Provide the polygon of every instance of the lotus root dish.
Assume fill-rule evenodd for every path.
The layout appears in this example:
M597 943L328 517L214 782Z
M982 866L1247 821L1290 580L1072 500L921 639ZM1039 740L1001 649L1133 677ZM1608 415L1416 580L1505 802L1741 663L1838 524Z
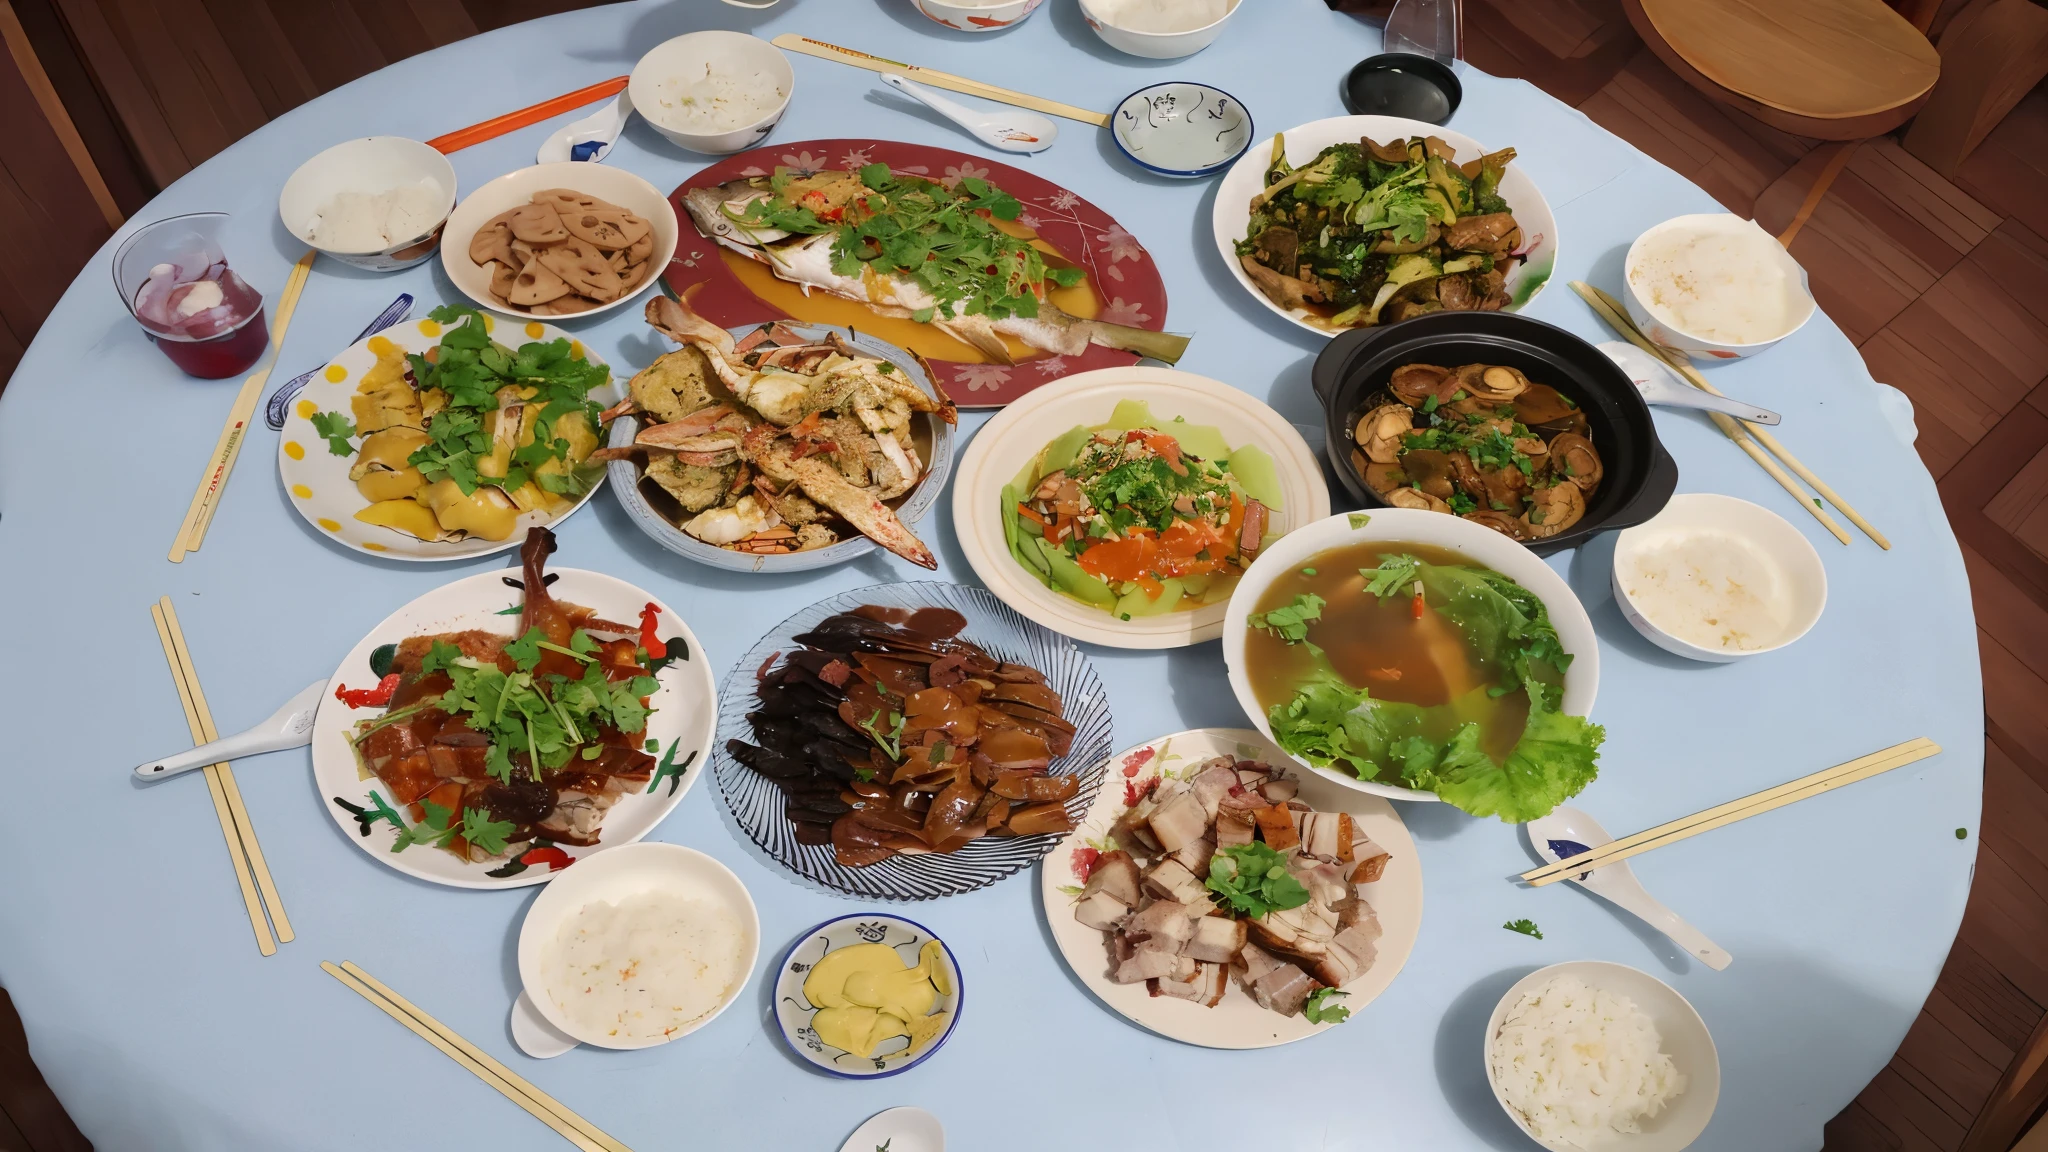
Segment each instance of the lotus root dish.
M654 240L650 222L614 204L574 190L557 188L534 193L530 201L488 220L470 241L470 258L490 273L489 292L507 310L541 316L578 314L614 301L634 291L650 275Z

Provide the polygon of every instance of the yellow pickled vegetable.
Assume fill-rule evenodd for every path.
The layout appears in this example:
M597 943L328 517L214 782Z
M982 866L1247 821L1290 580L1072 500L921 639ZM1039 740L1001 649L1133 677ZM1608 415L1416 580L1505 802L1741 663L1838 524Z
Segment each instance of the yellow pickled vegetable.
M373 433L365 438L349 475L365 498L374 501L402 499L412 496L425 486L426 481L418 469L407 462L416 450L430 442L426 433L414 428L396 427Z
M814 966L804 982L805 998L818 1009L811 1024L821 1042L865 1059L871 1057L882 1042L898 1037L909 1037L906 1054L914 1054L943 1034L951 1014L932 1011L940 996L951 993L940 944L932 940L921 949L917 966L906 965L896 949L880 943L857 944L829 952Z
M463 532L470 536L492 541L508 539L516 527L519 511L500 489L482 485L466 496L453 479L444 479L426 487L419 496L432 510L441 527L448 532Z
M354 514L354 518L364 523L393 529L426 541L440 540L445 534L433 511L416 500L407 498L383 500L365 507Z

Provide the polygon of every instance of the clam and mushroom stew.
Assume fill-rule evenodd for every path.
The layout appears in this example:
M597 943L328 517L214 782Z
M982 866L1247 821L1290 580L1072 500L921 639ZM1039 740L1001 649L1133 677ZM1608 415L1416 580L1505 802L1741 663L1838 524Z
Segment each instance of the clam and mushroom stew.
M1351 463L1367 485L1390 505L1456 514L1521 541L1545 539L1571 528L1582 519L1603 478L1603 464L1584 411L1567 396L1512 367L1474 363L1452 368L1416 363L1394 369L1387 389L1368 397L1352 429Z

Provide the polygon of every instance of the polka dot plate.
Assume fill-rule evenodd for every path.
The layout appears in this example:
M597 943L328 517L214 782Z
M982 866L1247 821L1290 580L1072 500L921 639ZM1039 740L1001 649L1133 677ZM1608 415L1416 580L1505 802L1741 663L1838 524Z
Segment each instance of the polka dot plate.
M372 504L349 477L361 438L351 439L348 455L336 455L312 421L317 413L338 413L354 421L351 403L365 374L394 349L422 355L439 343L443 327L431 319L404 322L350 346L317 372L292 404L279 439L278 472L294 509L319 532L354 550L399 560L442 561L477 557L519 546L529 527L550 525L576 512L603 484L602 472L591 489L558 515L540 509L520 514L512 531L500 541L473 536L452 540L427 541L393 528L367 523L356 516ZM513 349L532 341L571 340L572 354L604 363L566 331L537 321L522 323L485 316L496 342ZM624 397L622 381L615 377L589 395L602 408Z

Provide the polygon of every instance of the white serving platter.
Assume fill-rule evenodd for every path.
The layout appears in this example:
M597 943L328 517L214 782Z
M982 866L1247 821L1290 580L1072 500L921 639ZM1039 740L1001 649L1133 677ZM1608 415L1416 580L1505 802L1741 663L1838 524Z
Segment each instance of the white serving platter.
M1053 591L1020 566L1007 548L1001 512L1001 493L1047 444L1074 427L1105 424L1120 400L1146 401L1157 419L1218 427L1232 448L1255 444L1273 458L1285 505L1271 512L1267 540L1329 515L1329 493L1319 462L1298 431L1268 405L1225 383L1173 369L1133 366L1090 371L1037 389L1003 409L977 433L959 462L953 496L953 524L965 555L981 581L1003 601L1037 623L1076 640L1129 649L1168 649L1215 639L1222 634L1227 600L1151 617L1119 620L1106 611Z
M1229 755L1285 768L1293 762L1256 731L1213 728L1179 732L1127 749L1111 758L1103 786L1083 823L1046 858L1041 868L1041 896L1051 933L1070 969L1103 1005L1152 1032L1191 1044L1218 1049L1256 1049L1300 1041L1345 1024L1312 1024L1304 1016L1285 1017L1260 1007L1231 975L1223 1000L1213 1008L1173 997L1151 995L1145 983L1117 984L1108 979L1109 958L1105 933L1081 924L1072 913L1080 882L1073 866L1076 849L1102 847L1112 825L1125 809L1126 784L1142 785L1149 776L1183 771L1219 755ZM1299 799L1321 812L1349 812L1362 833L1392 854L1383 875L1363 890L1383 928L1374 965L1342 990L1348 995L1340 1003L1356 1017L1392 984L1410 955L1420 930L1423 900L1422 873L1415 845L1395 808L1381 797L1340 788L1322 774L1296 768L1289 773L1300 782Z

